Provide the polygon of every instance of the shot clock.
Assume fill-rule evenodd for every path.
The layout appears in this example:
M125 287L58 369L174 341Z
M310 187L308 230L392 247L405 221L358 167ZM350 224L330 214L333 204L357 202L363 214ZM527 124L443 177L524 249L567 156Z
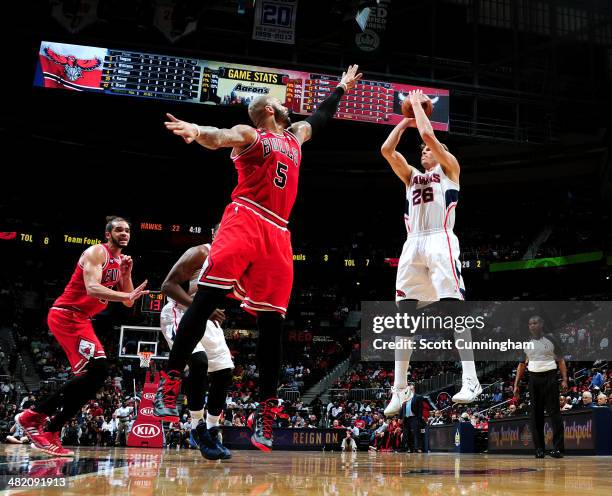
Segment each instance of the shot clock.
M142 299L141 308L141 313L149 313L153 314L160 313L162 309L165 304L165 297L161 291L151 291L147 294L143 295Z

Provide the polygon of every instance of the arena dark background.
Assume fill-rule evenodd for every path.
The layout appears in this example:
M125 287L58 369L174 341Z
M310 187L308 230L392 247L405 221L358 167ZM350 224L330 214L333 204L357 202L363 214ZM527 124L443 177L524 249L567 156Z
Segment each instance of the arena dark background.
M50 17L51 2L33 2L11 21L12 62L3 66L10 80L1 132L6 177L0 207L5 231L41 229L59 233L74 230L99 234L105 214L124 214L136 222L130 252L137 256L137 278L150 277L153 287L161 281L147 269L163 275L171 259L192 242L188 239L174 240L138 232L137 223L142 220L211 226L219 219L236 179L227 150L212 152L195 145L189 147L163 129L165 111L187 120L221 127L248 122L245 108L203 106L33 88L31 83L41 40L138 50L299 69L319 69L336 74L356 62L368 77L451 89L450 133L438 133L460 160L462 189L456 228L465 258L488 260L521 259L532 241L547 226L553 227L551 236L539 249L540 255L562 255L599 250L610 255L609 103L611 82L609 9L604 2L553 2L471 1L393 2L383 49L373 57L355 49L351 40L358 29L351 16L360 2L300 1L295 47L251 40L252 10L246 1L246 14L238 14L238 1L183 2L185 15L200 17L197 31L172 44L152 25L152 9L146 1L100 1L97 22L73 36ZM402 218L404 189L380 155L379 148L391 127L337 120L305 147L299 194L291 221L295 252L308 254L306 263L296 263L296 288L331 278L352 286L350 298L392 298L394 273L380 259L399 255L405 234ZM469 299L532 297L544 298L605 297L611 288L610 269L604 256L600 262L575 267L490 274L485 270L465 270ZM46 266L60 267L67 278L79 249L40 250L3 243L2 248L12 260L43 257ZM322 256L336 249L339 259L365 257L378 260L367 269L321 264ZM412 130L403 139L399 148L414 163L418 163L418 133ZM79 2L62 2L69 13Z

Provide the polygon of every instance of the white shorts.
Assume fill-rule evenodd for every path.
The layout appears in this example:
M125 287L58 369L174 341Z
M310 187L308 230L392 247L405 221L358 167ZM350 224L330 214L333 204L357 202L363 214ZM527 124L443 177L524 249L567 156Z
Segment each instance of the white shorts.
M461 264L459 260L459 242L454 233L441 231L424 235L409 235L405 243L399 260L396 281L396 301L409 299L423 301L437 301L444 298L464 299L465 287L461 273Z
M206 330L203 338L197 344L192 353L204 351L208 359L208 371L209 373L228 368L234 368L234 364L221 327L216 323L209 320L206 325ZM162 309L160 317L160 325L169 347L172 348L175 334L185 310L177 305L173 302L168 302Z

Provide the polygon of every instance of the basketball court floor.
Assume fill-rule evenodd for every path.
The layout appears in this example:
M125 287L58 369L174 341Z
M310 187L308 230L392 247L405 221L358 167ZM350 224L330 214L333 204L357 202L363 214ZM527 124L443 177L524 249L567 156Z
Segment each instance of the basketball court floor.
M432 454L350 453L278 451L267 454L257 451L234 451L232 460L224 462L205 461L196 450L124 448L79 448L74 459L45 457L32 451L26 446L3 445L0 449L0 488L4 494L61 495L185 495L189 494L286 495L462 495L545 495L608 494L612 485L612 457L569 457L562 459L536 459L530 456Z

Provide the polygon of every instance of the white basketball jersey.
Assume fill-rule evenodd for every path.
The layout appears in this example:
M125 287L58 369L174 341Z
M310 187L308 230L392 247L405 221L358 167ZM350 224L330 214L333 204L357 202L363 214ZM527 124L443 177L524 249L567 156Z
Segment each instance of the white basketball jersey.
M455 219L455 209L459 196L459 185L445 176L442 166L438 165L424 173L413 170L410 185L407 189L405 212L405 222L409 237L413 235L425 235L440 232L452 232Z
M189 282L189 286L188 293L190 295L194 295L197 290L198 284L199 274L202 269L198 269L193 276ZM186 307L176 302L172 298L168 297L167 301L174 304L178 308L182 310L186 310ZM211 244L204 244L210 252Z

